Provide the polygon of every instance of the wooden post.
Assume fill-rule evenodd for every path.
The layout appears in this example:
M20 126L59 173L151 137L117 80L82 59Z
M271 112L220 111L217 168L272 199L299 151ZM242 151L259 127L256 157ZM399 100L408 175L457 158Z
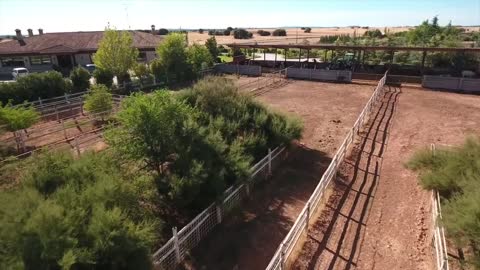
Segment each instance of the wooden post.
M178 236L177 232L177 228L173 226L172 231L174 242L174 244L176 259L178 265L181 261L180 251L179 244Z
M325 48L324 57L324 62L328 61L327 60L327 54L328 50L326 49Z
M59 123L60 122L59 119L59 113L57 107L57 105L55 105L56 119Z
M310 51L308 48L307 53L307 66L308 68L309 59L309 55Z
M268 174L271 175L272 173L272 152L270 148L268 150Z
M216 210L217 220L217 224L220 224L222 221L222 217L221 208L217 203L216 206Z
M79 146L79 143L77 137L74 137L74 142L76 151L78 156L82 155L81 154Z
M424 72L425 63L427 52L428 51L423 51L421 66L421 73L423 76Z
M252 61L255 61L255 48L252 48Z
M277 50L279 49L275 48L275 55L274 66L276 69L277 57Z
M308 228L310 216L310 208L311 204L309 201L307 204L306 217L306 221L305 230L308 231Z
M266 51L265 47L263 51L264 53L264 61L266 61Z
M68 139L66 130L65 125L63 120L62 118L61 122L64 134L65 139Z
M301 61L301 48L299 48L299 64Z
M284 66L286 69L287 61L287 50L285 47L284 52Z

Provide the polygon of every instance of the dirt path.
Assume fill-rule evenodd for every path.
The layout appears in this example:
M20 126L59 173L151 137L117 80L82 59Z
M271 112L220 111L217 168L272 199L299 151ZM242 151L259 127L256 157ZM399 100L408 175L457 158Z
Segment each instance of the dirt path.
M365 133L343 165L334 187L334 194L330 197L327 206L310 230L305 244L301 247L299 256L293 263L292 269L434 269L433 250L431 246L431 215L430 194L419 187L415 174L404 167L404 163L410 158L415 151L432 143L452 145L462 143L468 134L480 134L480 120L477 115L480 110L480 97L467 95L429 91L417 88L402 88L389 93L373 114Z
M258 98L263 102L282 111L296 114L303 119L305 126L304 138L290 156L275 173L273 177L261 186L255 189L250 200L235 214L226 219L225 223L219 226L193 251L186 268L193 269L246 269L250 270L265 269L278 246L290 229L298 215L313 191L318 181L330 162L332 156L349 130L373 91L374 86L368 85L347 85L300 81L294 81L285 86L268 92Z

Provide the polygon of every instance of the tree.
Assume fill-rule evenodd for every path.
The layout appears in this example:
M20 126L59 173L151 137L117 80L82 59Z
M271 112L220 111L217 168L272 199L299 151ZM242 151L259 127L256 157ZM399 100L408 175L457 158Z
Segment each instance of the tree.
M248 39L252 37L253 35L252 33L247 31L248 30L242 29L235 29L233 32L234 38L237 39Z
M168 81L175 79L179 81L183 81L189 78L191 73L190 68L187 61L187 54L186 49L187 45L183 34L176 33L172 33L167 36L162 43L158 46L156 50L158 58L161 63Z
M108 87L109 88L111 88L113 83L113 76L114 76L112 72L108 70L105 70L97 68L93 73L93 75L97 84L102 84Z
M169 33L170 32L166 29L164 28L162 28L158 30L158 34L161 35L168 35Z
M3 252L0 258L0 269L116 269L120 270L137 269L144 270L151 269L151 249L160 229L161 223L154 220L151 212L143 206L140 200L142 192L136 184L138 180L134 178L126 178L120 173L122 169L105 154L88 153L75 160L70 152L45 152L35 156L23 169L22 185L14 190L1 192L0 197L0 248Z
M121 83L128 75L128 70L132 68L136 63L139 53L138 49L133 46L133 39L131 33L127 31L119 31L107 28L104 32L104 36L100 42L98 49L93 58L94 62L99 69L111 71Z
M311 33L311 29L312 30L310 27L306 27L304 30L305 33Z
M4 107L0 102L0 126L3 126L6 130L14 132L19 130L28 128L38 121L40 117L39 113L31 106L26 106L20 105L15 107L10 104L6 104Z
M147 65L143 63L138 63L134 66L133 71L135 76L139 79L141 79L146 77L149 75L149 71Z
M192 67L193 72L198 76L198 72L202 70L212 66L213 64L213 59L208 49L204 46L196 44L194 44L188 48L187 55L188 53L188 61L189 63Z
M201 28L197 31L201 34L205 33L204 32L204 29L201 29Z
M287 36L286 30L284 29L277 29L273 31L272 35L275 36Z
M91 91L87 94L85 98L84 105L85 110L91 113L96 117L101 119L101 121L104 121L104 118L111 114L113 105L112 97L108 89L105 85L99 84L92 86Z
M261 36L269 36L272 34L268 31L262 30L258 30L257 33L258 34Z
M89 72L84 68L80 66L78 66L71 71L70 76L70 80L71 80L73 84L73 88L74 92L80 92L85 91L89 88L90 84L90 78L91 76Z
M212 59L216 60L218 57L219 53L217 44L216 39L213 35L212 37L208 38L205 43L206 48L207 48L211 55Z

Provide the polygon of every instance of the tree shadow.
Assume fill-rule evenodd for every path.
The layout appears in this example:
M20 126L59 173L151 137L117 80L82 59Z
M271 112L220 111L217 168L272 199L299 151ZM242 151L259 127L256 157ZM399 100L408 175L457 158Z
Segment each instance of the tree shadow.
M265 269L279 245L289 231L295 220L314 190L321 176L328 166L331 160L325 153L301 145L297 145L296 149L291 153L287 160L281 163L272 177L256 185L249 198L209 234L192 252L186 264L188 269Z
M363 238L370 207L375 195L376 186L380 178L382 159L387 143L389 131L400 91L396 88L390 88L390 91L386 92L383 99L373 112L373 116L366 125L366 130L359 135L360 141L354 147L351 154L342 165L339 173L333 183L334 191L327 204L326 208L312 227L306 245L311 245L305 249L313 252L308 255L308 251L302 252L294 264L294 268L302 268L301 263L306 261L306 269L318 269L321 263L320 269L349 269L356 266L356 261Z

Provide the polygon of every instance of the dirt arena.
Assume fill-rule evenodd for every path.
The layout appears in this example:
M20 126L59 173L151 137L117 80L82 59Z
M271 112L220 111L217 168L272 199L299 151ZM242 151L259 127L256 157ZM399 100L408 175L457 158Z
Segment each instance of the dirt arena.
M375 84L337 84L303 81L289 81L289 83L279 88L264 92L257 99L277 110L298 116L303 120L305 127L304 136L281 167L275 171L274 176L266 184L261 185L252 192L252 198L229 217L193 250L185 268L190 269L256 269L265 269L278 246L290 229L299 213L310 196L329 163L337 148L346 135L375 88Z
M405 168L404 164L416 151L433 143L437 145L460 145L469 134L480 135L480 120L477 115L480 110L480 96L466 95L405 87L392 88L379 105L351 154L342 167L327 205L309 231L306 242L301 247L297 247L299 255L291 265L291 269L435 269L431 234L431 193L421 189L414 173Z

